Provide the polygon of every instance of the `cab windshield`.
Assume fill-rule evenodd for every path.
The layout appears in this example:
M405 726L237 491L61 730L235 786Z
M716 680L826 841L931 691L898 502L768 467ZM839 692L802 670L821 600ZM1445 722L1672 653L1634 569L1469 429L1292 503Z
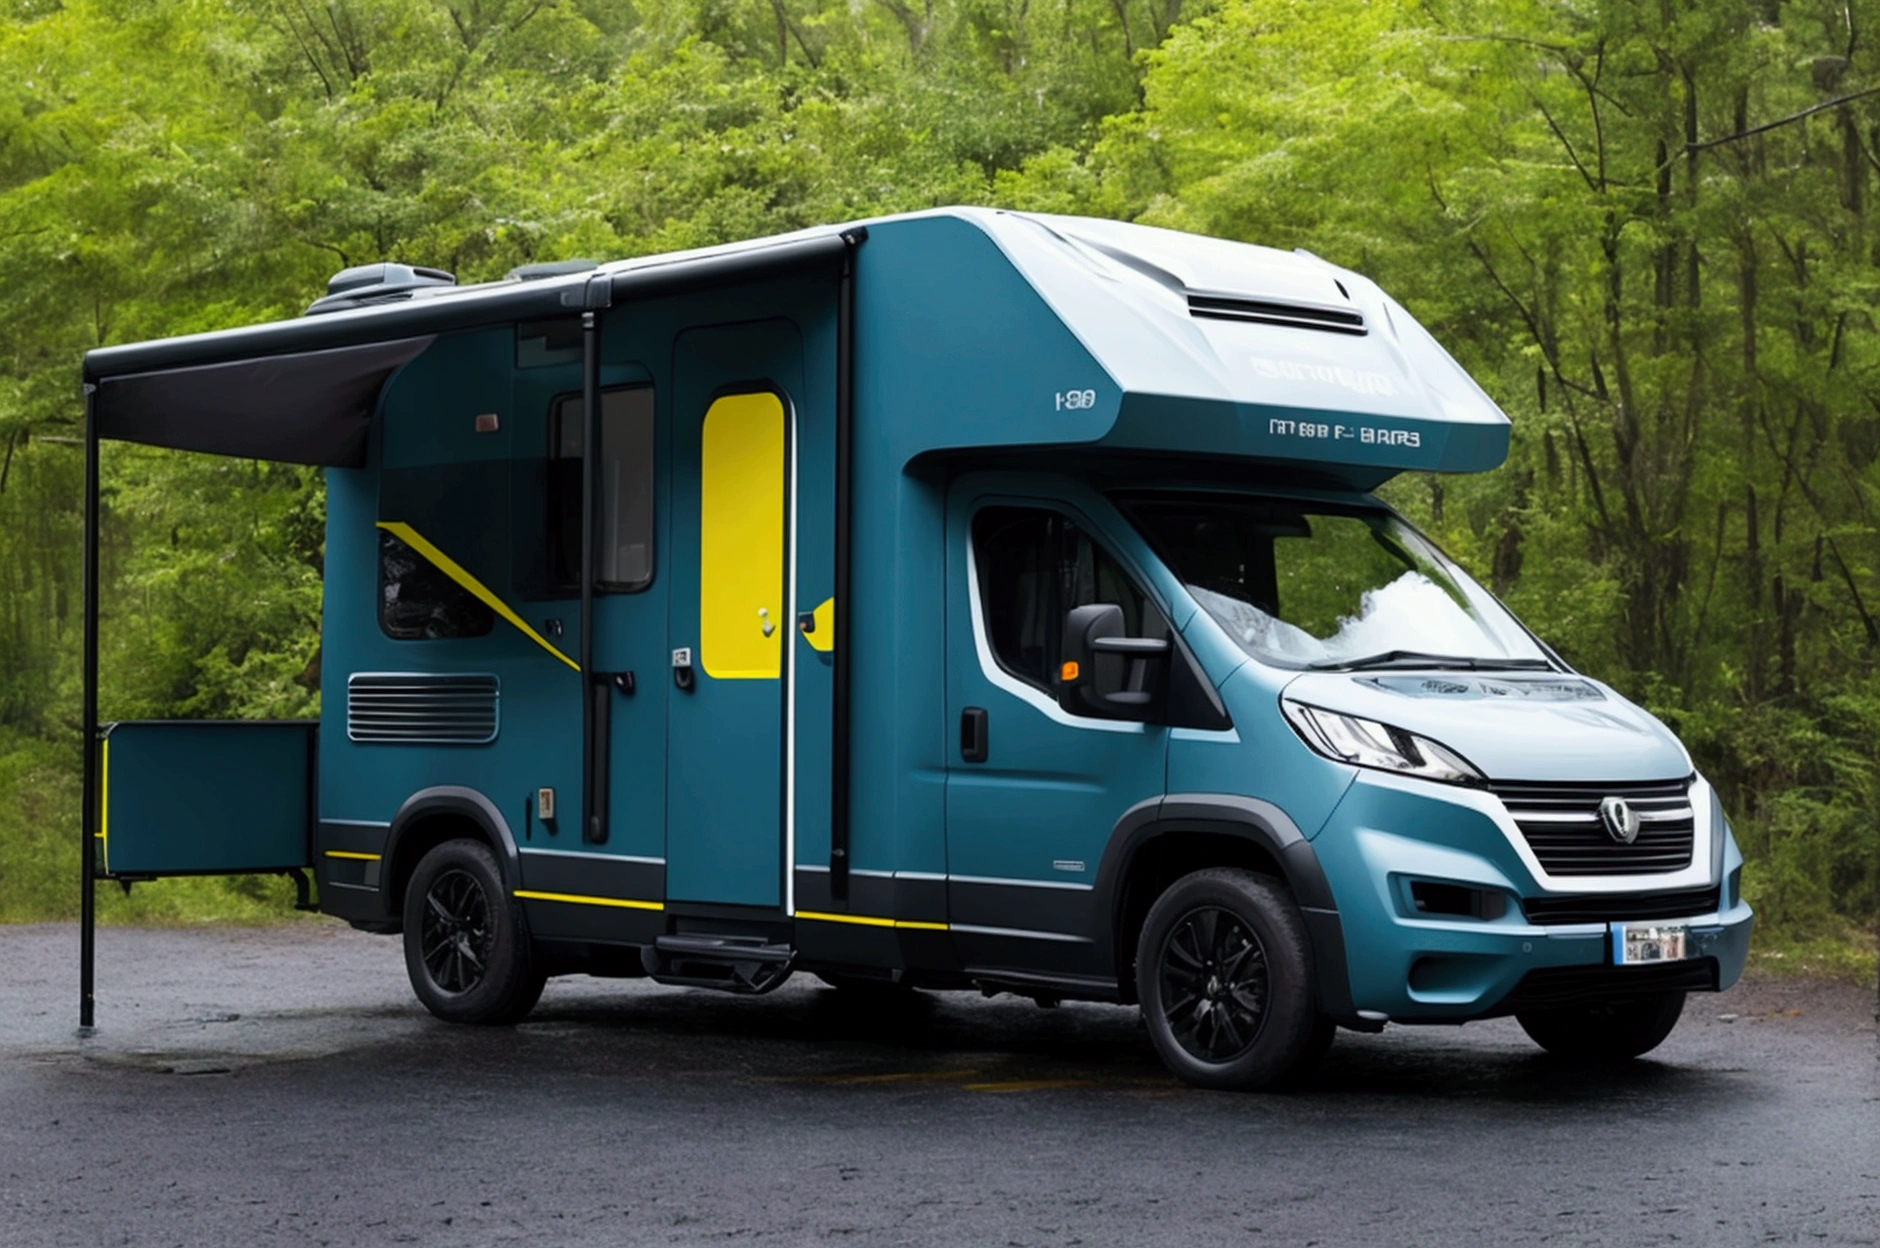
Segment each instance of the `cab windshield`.
M1135 496L1117 500L1197 601L1251 656L1283 667L1346 670L1390 668L1549 669L1554 665L1539 645L1493 598L1403 521L1386 510L1224 494Z

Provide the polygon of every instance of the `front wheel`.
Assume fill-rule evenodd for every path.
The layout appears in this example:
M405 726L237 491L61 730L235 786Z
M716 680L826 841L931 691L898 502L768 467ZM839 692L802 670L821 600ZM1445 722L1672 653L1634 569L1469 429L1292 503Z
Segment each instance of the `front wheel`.
M1666 1039L1678 1021L1686 998L1684 992L1670 992L1594 1005L1515 1012L1516 1019L1528 1036L1549 1053L1574 1062L1617 1062L1635 1058L1653 1050Z
M419 1000L437 1017L453 1022L476 1024L510 1024L526 1016L542 993L546 977L535 967L521 907L508 898L498 866L488 847L478 840L458 839L436 846L421 859L407 887L404 908L404 946L409 977Z
M1159 1055L1174 1074L1192 1086L1249 1091L1278 1087L1303 1075L1329 1044L1329 1028L1318 1014L1308 937L1298 908L1277 880L1247 870L1218 868L1195 872L1177 881L1151 906L1137 948L1137 986L1145 1021Z

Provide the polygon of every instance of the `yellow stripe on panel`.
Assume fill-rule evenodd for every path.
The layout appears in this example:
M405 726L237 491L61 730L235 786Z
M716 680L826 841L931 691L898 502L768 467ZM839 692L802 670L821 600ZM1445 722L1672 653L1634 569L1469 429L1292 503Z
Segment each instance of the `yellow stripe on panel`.
M784 619L784 540L786 413L777 394L765 392L721 397L713 402L704 419L701 452L700 612L699 659L705 673L715 679L779 679L783 638L795 623Z
M328 850L323 852L326 858L368 861L380 861L382 857L380 854L350 851Z
M393 534L537 644L576 671L581 670L577 663L546 640L484 584L405 523L381 521L376 526Z
M866 926L914 930L949 931L949 926L944 923L894 919L881 917L798 910L794 917L798 919Z
M514 894L517 898L586 905L654 911L663 911L663 903L650 901L554 893L529 890L516 890Z
M99 831L94 835L102 842L101 846L105 873L109 874L109 842L108 838L109 792L109 737L107 736L101 741L100 760L100 804Z

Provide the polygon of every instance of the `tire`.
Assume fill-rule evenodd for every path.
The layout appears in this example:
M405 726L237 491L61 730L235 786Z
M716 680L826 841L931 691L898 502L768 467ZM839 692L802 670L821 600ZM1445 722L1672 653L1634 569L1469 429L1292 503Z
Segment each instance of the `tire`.
M1241 869L1214 868L1192 873L1175 882L1150 908L1137 946L1137 988L1145 1022L1157 1052L1174 1075L1196 1087L1243 1091L1279 1088L1303 1076L1330 1043L1330 1028L1318 1012L1309 941L1298 908L1283 887L1272 878Z
M1530 1038L1552 1055L1575 1062L1622 1062L1652 1051L1667 1038L1680 1018L1686 993L1668 992L1648 996L1584 1006L1515 1012L1517 1021Z
M407 887L404 905L404 945L408 974L417 997L435 1016L450 1022L487 1025L511 1024L525 1017L542 994L546 977L536 966L521 905L508 896L499 868L489 848L480 841L458 838L435 847L421 859Z

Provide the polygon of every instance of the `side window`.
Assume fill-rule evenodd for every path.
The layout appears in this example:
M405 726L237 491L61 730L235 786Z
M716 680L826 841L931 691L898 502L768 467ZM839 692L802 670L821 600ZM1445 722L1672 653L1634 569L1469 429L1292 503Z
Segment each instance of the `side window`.
M396 640L430 640L481 637L491 631L495 620L491 608L451 578L447 573L392 532L379 530L379 620L383 633Z
M1050 675L1057 670L1065 614L1075 606L1112 602L1123 609L1128 636L1167 636L1161 616L1117 562L1072 521L1057 512L1038 508L987 507L973 518L972 534L986 638L996 660L1006 671L1055 696Z
M654 475L654 392L649 386L607 390L601 394L601 441L597 482L601 507L597 519L597 584L610 590L637 590L653 581ZM548 565L552 585L564 588L579 585L582 492L581 460L584 431L581 394L557 398L551 418L551 449L547 486Z

